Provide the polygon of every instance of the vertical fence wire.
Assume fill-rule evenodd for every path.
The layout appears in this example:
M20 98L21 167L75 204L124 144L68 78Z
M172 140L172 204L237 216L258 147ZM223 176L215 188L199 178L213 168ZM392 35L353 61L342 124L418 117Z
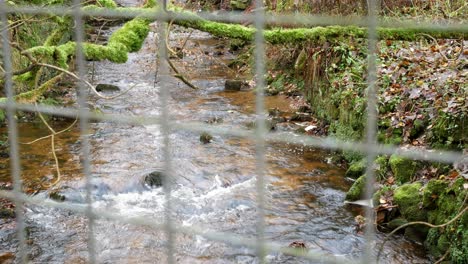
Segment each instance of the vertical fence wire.
M365 139L368 147L367 150L367 157L366 178L365 199L372 201L373 191L375 180L374 161L377 156L373 147L377 142L376 136L377 130L377 72L376 68L377 52L377 21L379 0L368 0L368 19L367 17L368 25L368 52L367 65L368 69L367 86L367 118ZM374 207L368 206L365 211L366 218L365 235L366 242L364 246L363 255L363 263L375 263L376 261L373 255L373 246L375 241L374 218Z
M161 130L163 147L162 145L164 167L163 168L164 175L163 182L163 187L165 195L165 213L164 228L166 239L167 263L171 264L175 263L174 236L172 218L172 210L171 187L173 174L172 167L171 149L169 119L169 104L170 93L168 80L169 72L166 36L167 32L167 21L165 5L167 0L158 0L159 6L157 11L158 37L157 50L158 56L157 67L157 71L159 78L159 95L161 111L161 122L160 126Z
M266 153L265 144L266 124L264 96L265 78L265 54L264 34L263 36L265 20L263 0L255 0L254 5L255 9L254 11L255 17L254 22L254 26L256 30L254 41L255 46L254 50L256 90L256 122L257 124L255 132L256 160L256 188L257 210L257 253L260 263L265 263L266 259L265 240L265 177L266 163L265 159Z
M23 209L23 204L20 200L19 197L22 192L22 186L18 139L18 129L15 114L16 113L14 97L14 90L12 76L13 71L11 46L9 40L9 26L7 14L4 10L6 9L6 4L4 0L0 0L0 24L3 29L1 32L1 40L3 55L3 60L5 71L5 94L7 95L6 110L8 130L8 135L10 146L10 160L13 186L15 211L17 227L18 251L18 259L20 263L27 263L27 251L25 225L25 221Z
M86 68L83 47L84 38L83 17L81 11L81 0L73 0L74 35L76 43L76 63L78 74L81 80L78 83L79 122L80 132L81 150L83 171L86 181L86 200L87 208L85 213L88 219L87 244L89 259L89 263L96 263L96 247L94 229L95 231L95 217L92 211L92 204L93 200L92 195L92 181L90 157L90 144L88 136L89 130L89 119L86 114L88 108L87 101L88 99L86 86L83 81L86 79Z

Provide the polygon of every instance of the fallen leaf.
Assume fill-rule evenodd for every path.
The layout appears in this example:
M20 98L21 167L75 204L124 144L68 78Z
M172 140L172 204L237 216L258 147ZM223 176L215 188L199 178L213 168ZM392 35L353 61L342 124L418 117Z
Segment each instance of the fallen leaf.
M411 99L415 99L420 97L421 91L421 90L416 88L411 90L409 98Z

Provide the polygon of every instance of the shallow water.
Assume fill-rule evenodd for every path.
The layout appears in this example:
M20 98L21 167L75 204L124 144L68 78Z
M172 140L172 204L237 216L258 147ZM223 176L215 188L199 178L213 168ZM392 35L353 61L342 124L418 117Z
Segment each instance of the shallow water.
M360 255L365 240L354 228L355 212L343 204L345 193L351 184L344 178L342 169L328 162L330 153L301 146L275 143L267 146L266 159L266 239L286 246L295 241L303 241L310 250L327 254L355 257ZM174 221L185 226L195 225L211 230L228 232L254 239L256 222L255 151L254 142L240 138L215 135L210 144L200 144L198 132L176 131L170 135L172 165L174 169L172 199ZM162 223L164 219L164 193L161 188L145 189L141 183L145 174L163 167L161 128L157 125L139 126L102 122L92 124L92 131L89 135L92 145L92 168L94 188L94 207L107 210L127 216L140 216ZM202 90L192 90L173 77L162 78L170 88L169 107L172 121L207 121L214 117L223 120L217 125L234 129L243 128L254 119L254 98L251 90L234 93L223 92L224 80L235 75L221 64L234 56L223 49L224 54L214 60L211 56L202 56L199 50L213 54L214 46L223 42L201 32L192 33L186 48L194 52L177 63ZM135 54L131 54L127 63L118 65L105 62L95 63L95 82L116 84L124 90L133 85L137 86L125 95L109 101L93 97L93 103L105 113L115 113L138 116L158 115L160 111L160 82L154 86L155 33L151 33L142 50ZM36 263L81 263L87 260L87 220L83 216L66 211L28 205L26 214L29 231L31 259ZM97 220L94 230L98 262L103 263L162 263L166 262L164 231L101 220ZM202 237L177 234L175 238L176 263L254 263L258 261L253 250L210 241ZM82 205L85 197L84 180L80 172L78 135L76 129L58 138L62 168L64 176L58 187L70 202ZM52 164L43 162L51 159L46 142L41 145L21 148L26 183L54 173ZM421 247L401 238L387 243L381 263L428 263ZM28 141L47 134L47 130L42 126L21 123L21 141ZM0 246L9 251L15 251L16 246L11 235L14 225L5 223L0 235ZM267 97L267 108L278 107L283 111L292 111L286 97ZM301 259L270 253L267 260L273 263L300 263ZM172 45L185 39L187 33L182 32L172 36ZM6 167L1 173L4 180L9 171ZM38 195L46 197L47 191ZM378 234L379 242L384 235Z

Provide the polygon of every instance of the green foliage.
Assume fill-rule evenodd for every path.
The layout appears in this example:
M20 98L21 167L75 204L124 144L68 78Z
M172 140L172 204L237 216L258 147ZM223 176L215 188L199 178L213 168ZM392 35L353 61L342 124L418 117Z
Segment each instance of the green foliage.
M454 148L461 149L465 148L468 143L468 122L465 120L468 120L468 113L455 113L457 114L441 112L433 122L434 124L430 130L429 137L434 147L445 148Z

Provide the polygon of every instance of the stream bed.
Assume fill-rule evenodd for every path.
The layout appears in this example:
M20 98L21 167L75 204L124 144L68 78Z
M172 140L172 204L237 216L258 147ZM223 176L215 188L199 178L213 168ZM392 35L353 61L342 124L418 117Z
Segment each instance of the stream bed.
M325 151L294 145L274 143L267 145L266 158L266 239L286 246L296 241L304 242L308 250L349 257L358 257L365 242L363 235L356 232L354 218L357 212L343 204L346 192L352 183L344 178L344 170L329 162L331 154ZM174 169L172 201L174 221L185 226L196 225L211 230L233 233L254 239L256 221L255 146L253 141L235 137L214 135L211 144L201 144L199 132L177 131L170 134L172 165ZM162 223L164 219L164 193L162 188L145 188L142 180L149 172L161 170L163 166L161 127L157 125L138 126L103 122L91 123L90 132L94 207L107 210L127 216L140 216ZM224 92L224 80L235 77L236 73L226 68L225 63L234 58L223 41L201 32L193 32L185 48L191 51L181 60L176 60L176 64L201 90L193 90L176 78L164 77L165 84L170 86L169 105L171 120L209 122L216 121L216 125L232 129L246 129L248 123L255 120L253 91ZM118 85L123 90L135 85L127 94L112 100L105 100L94 97L92 104L104 113L137 116L155 116L161 113L159 83L154 84L155 66L155 33L154 28L139 53L130 54L126 64L95 62L94 82ZM37 206L26 206L26 221L28 228L28 252L33 263L85 263L87 259L87 219L81 215L66 211ZM97 219L95 230L98 263L166 263L164 231ZM176 263L256 263L255 251L242 247L234 247L197 236L179 234L175 236ZM69 203L84 204L85 182L79 166L79 134L76 128L57 137L57 148L63 176L57 187ZM48 140L42 143L21 146L24 182L32 184L53 179L54 171ZM380 263L429 263L422 246L400 238L386 243ZM0 231L0 249L15 252L14 222L2 221ZM47 134L47 129L39 123L21 123L20 128L20 142L27 142ZM285 112L292 112L290 97L266 97L267 108L279 108ZM271 253L266 257L270 263L309 263L298 258ZM182 41L189 35L188 30L177 29L171 36L171 44ZM0 165L0 181L5 180L9 174L7 158ZM54 122L57 127L66 127L71 121ZM47 197L50 191L45 191L36 195ZM382 241L385 235L379 233L377 243Z

